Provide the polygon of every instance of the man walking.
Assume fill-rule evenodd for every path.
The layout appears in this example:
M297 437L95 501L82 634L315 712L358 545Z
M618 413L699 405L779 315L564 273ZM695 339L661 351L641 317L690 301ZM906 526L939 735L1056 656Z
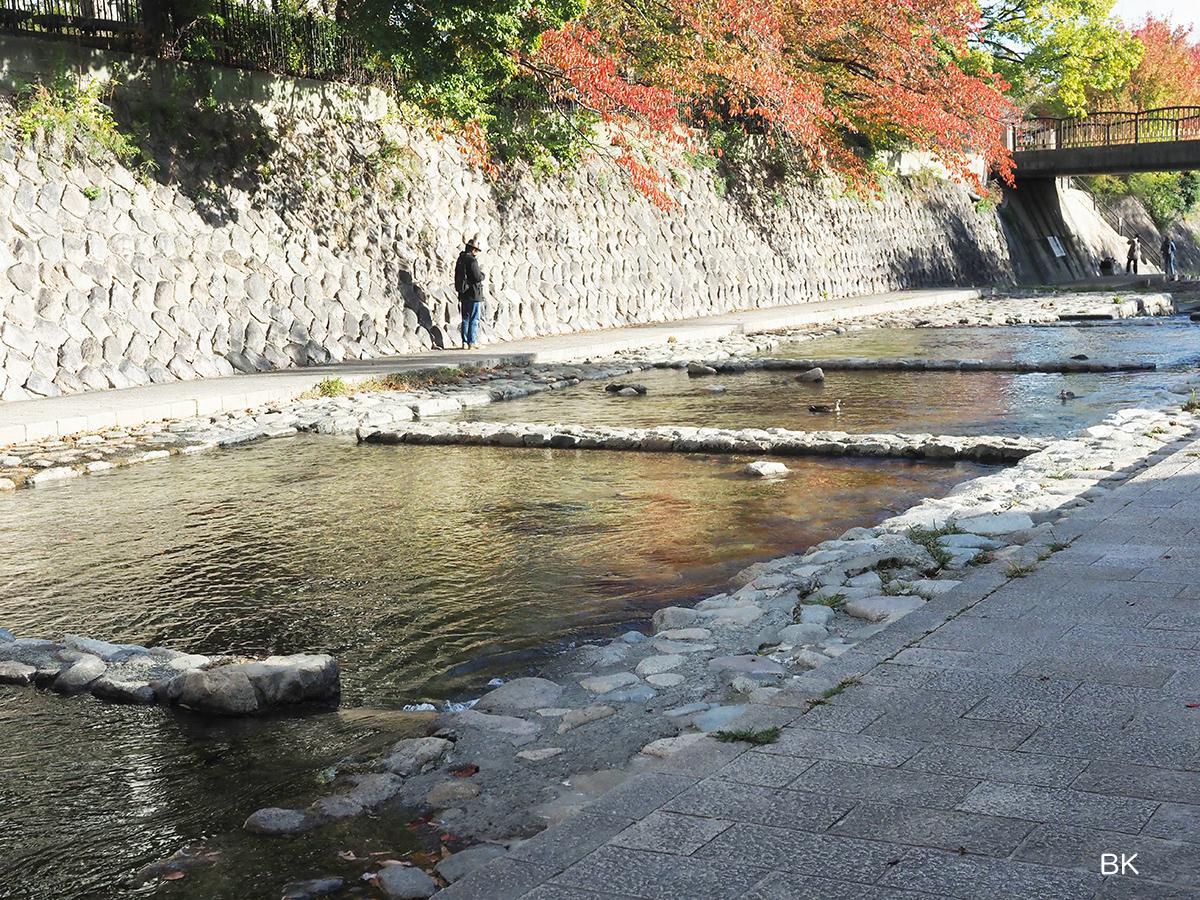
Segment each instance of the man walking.
M1174 241L1168 236L1164 236L1161 246L1161 254L1163 262L1165 277L1170 280L1176 279L1176 246Z
M463 348L470 349L476 345L482 305L484 276L477 260L477 254L480 249L478 238L473 237L468 240L456 263L454 282L460 305L462 319L461 326Z
M1126 274L1138 274L1138 266L1141 255L1141 242L1140 235L1135 234L1128 239L1128 244L1126 270Z

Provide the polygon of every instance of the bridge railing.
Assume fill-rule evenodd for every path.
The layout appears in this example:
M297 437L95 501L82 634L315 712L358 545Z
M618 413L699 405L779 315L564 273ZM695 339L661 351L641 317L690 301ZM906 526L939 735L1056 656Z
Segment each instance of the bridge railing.
M1035 118L1026 120L1016 128L1012 149L1019 151L1035 151L1110 146L1171 141L1200 140L1200 106L1180 106L1141 111L1115 111L1094 113L1082 118Z

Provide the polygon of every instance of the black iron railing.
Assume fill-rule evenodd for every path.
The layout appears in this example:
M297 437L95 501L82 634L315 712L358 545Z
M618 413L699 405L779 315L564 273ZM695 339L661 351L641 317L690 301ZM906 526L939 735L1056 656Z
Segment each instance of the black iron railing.
M205 62L307 78L394 87L394 70L331 18L321 16L280 14L239 0L213 0L206 15L187 19L178 14L169 0L0 0L0 31L75 41L83 44L197 62Z
M1200 140L1200 106L1181 106L1141 111L1120 111L1092 113L1082 118L1035 118L1024 121L1016 129L1012 148L1017 151L1051 150L1173 141Z

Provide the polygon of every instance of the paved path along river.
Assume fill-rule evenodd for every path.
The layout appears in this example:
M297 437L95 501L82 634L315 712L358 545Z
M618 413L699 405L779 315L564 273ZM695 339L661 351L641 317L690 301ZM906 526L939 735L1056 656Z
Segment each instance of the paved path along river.
M840 672L859 672L816 705L818 683L792 692L783 706L761 708L759 721L783 725L779 741L754 748L703 740L602 797L575 818L537 837L438 894L439 898L578 900L601 897L776 898L1059 898L1192 896L1200 883L1200 591L1200 441L1173 448L1110 495L1057 526L1061 549L1024 577L983 572L838 660Z

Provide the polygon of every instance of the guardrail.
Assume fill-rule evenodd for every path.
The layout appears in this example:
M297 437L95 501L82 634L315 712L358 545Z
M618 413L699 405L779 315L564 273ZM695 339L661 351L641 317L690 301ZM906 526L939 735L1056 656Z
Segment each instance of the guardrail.
M1123 145L1172 141L1200 140L1200 106L1180 106L1140 111L1114 111L1093 113L1083 118L1031 118L1016 126L1011 148L1016 151L1036 151Z
M311 14L301 15L278 13L236 0L213 0L209 15L188 19L173 11L176 5L162 0L0 0L0 32L71 41L84 45L197 62L205 62L299 77L395 87L394 69L330 18Z

